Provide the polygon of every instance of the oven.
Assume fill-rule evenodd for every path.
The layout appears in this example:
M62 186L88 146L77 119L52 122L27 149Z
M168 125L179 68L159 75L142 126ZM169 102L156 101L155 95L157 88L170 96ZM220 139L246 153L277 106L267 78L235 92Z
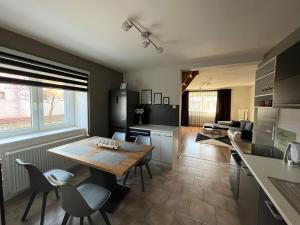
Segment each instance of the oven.
M233 147L231 150L231 156L234 161L234 165L231 166L230 175L229 179L230 181L231 190L234 198L237 202L239 194L240 172L241 162L242 161L239 155L235 149Z

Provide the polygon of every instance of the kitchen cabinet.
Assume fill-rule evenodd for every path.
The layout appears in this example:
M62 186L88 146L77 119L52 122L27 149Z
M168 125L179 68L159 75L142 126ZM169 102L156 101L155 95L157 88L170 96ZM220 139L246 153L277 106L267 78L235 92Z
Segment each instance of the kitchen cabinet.
M173 137L171 133L162 133L161 136L161 161L167 163L171 164L172 163L173 155Z
M238 204L238 208L241 221L241 225L256 225L258 220L258 214L259 196L259 192L260 186L259 185L252 174L243 161L241 161L241 166L239 190Z
M173 158L178 152L177 150L178 146L178 132L178 128L176 127L165 126L155 125L148 125L144 124L146 125L139 125L133 126L129 128L129 134L128 136L133 139L138 135L146 135L146 136L150 135L151 137L152 144L154 148L152 152L152 159L156 161L168 164L172 164Z
M152 144L154 148L152 152L152 156L153 160L157 160L160 161L161 157L161 134L158 132L154 132L156 131L152 132L151 133L151 138Z
M259 208L258 213L259 211L258 218L258 225L286 225L286 223L281 216L277 210L267 196L262 189L260 189L259 198Z

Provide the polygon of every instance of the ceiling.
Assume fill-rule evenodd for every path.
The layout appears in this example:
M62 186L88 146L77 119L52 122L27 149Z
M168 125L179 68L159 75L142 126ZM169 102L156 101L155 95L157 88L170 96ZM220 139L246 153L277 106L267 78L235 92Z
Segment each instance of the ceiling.
M199 70L199 75L197 75L187 88L187 90L215 90L225 88L229 88L243 86L247 86L254 85L255 81L255 72L257 68L257 65L229 65L227 66L218 67L210 68L204 68Z
M216 58L225 57L229 55L242 55L249 54L259 57L277 43L300 26L300 0L294 0L283 1L279 0L210 0L126 0L91 0L87 1L77 0L68 1L54 0L49 1L31 0L0 0L0 26L69 52L108 66L117 70L125 72L165 66L198 63L208 58L212 60ZM141 47L141 39L138 33L132 29L127 33L122 30L121 25L126 18L133 18L153 33L156 40L166 51L162 54L158 54L150 45L148 50Z

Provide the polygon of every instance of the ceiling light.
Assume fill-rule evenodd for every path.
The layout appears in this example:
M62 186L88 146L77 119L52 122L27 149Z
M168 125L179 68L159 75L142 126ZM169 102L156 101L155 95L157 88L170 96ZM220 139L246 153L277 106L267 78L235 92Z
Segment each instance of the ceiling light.
M132 26L128 21L124 21L126 22L123 22L122 27L124 31L129 31Z
M150 35L150 33L148 32L143 32L142 31L141 36L143 39L148 39Z
M123 22L122 27L124 31L128 31L133 27L138 31L140 32L141 36L144 40L142 43L142 45L145 49L146 48L151 44L154 46L158 53L162 53L163 52L163 48L158 46L151 38L152 36L150 32L146 31L147 30L138 23L133 22L135 21L129 20L125 20L127 21Z
M162 53L163 52L163 48L161 47L156 47L156 49L158 53Z
M146 40L142 42L143 47L146 48L149 46L150 42L149 40Z

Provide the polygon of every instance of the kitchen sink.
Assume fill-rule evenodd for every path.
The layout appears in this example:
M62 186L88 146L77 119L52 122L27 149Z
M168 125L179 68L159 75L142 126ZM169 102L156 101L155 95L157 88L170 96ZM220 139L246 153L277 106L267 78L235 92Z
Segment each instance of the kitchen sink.
M268 177L269 179L272 183L277 189L286 199L294 208L300 215L300 183L296 182L293 182L285 180L272 177Z

